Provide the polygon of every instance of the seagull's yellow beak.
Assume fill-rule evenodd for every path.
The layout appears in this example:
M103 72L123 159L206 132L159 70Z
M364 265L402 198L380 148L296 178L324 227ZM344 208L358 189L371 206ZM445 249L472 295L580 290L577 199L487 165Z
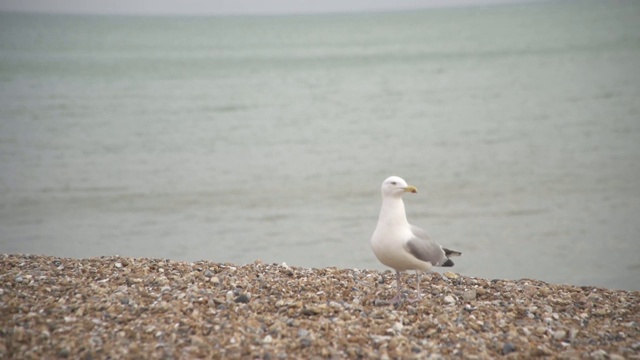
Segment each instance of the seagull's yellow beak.
M405 192L417 193L417 188L413 186L410 185L404 188L403 189L404 193Z

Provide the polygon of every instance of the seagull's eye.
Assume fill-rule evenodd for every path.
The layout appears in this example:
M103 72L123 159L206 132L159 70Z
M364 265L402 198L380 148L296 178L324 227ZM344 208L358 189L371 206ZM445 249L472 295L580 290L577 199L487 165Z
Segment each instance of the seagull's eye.
M393 181L390 183L395 186L396 184L397 186L397 182Z

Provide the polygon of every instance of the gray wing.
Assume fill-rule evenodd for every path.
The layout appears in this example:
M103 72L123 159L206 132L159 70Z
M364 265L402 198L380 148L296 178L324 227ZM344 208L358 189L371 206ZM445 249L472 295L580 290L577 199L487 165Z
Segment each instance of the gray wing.
M448 266L447 262L448 258L445 253L441 245L432 240L424 230L411 224L411 230L414 236L406 243L405 248L415 257L423 261L429 262L434 266Z

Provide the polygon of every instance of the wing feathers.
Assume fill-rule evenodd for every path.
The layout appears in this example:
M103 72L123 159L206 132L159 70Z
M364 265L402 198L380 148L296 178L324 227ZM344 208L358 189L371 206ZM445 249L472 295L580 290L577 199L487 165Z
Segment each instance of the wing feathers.
M443 248L444 252L447 257L460 256L462 255L462 253L458 251L452 250L445 248Z
M413 238L406 243L406 248L412 255L421 260L426 262L430 262L434 266L441 266L448 259L445 254L440 245L431 240L426 240L418 238Z
M431 240L425 231L415 226L410 226L414 237L405 243L405 247L411 254L422 261L429 262L434 266L440 266L449 267L455 264L448 258L450 257L463 255L461 252L444 248L433 240Z

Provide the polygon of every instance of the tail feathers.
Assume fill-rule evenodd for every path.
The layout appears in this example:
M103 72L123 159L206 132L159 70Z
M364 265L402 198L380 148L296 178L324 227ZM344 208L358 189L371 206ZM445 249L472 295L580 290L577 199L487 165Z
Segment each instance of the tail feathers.
M462 255L462 253L458 251L452 250L445 248L443 248L444 252L445 252L445 256L449 257L460 256Z
M454 266L454 262L450 259L448 259L440 266L445 267L450 267Z
M445 267L450 267L454 266L454 262L448 257L460 256L463 254L462 253L458 251L452 250L446 248L442 248L445 253L445 255L447 258L445 262L440 266Z

